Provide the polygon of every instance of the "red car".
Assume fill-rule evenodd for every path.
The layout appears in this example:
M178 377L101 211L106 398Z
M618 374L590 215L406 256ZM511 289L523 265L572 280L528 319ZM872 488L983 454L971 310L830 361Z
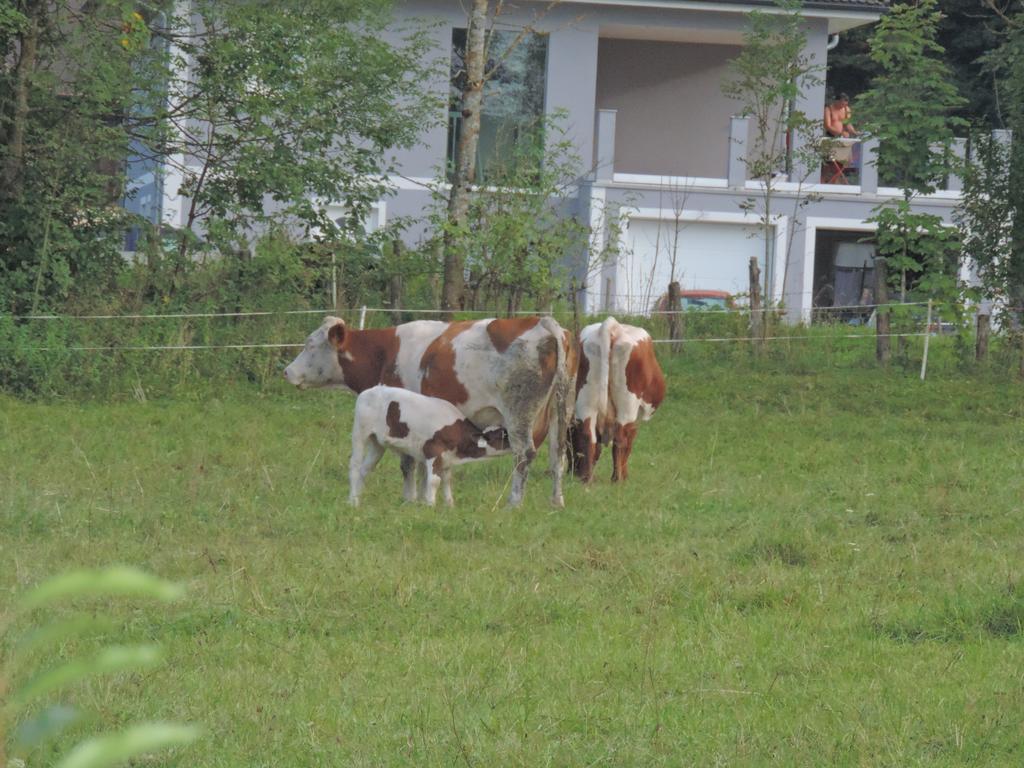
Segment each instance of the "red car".
M682 310L712 310L731 309L735 307L732 295L728 291L714 290L705 290L693 289L680 291L680 305ZM663 294L658 300L655 307L655 311L663 312L668 309L668 294Z

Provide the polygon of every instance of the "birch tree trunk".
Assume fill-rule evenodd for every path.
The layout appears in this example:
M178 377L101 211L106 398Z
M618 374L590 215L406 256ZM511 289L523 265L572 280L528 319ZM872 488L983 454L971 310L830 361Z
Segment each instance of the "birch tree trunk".
M465 58L466 84L462 94L462 129L455 151L454 171L448 204L448 223L450 228L458 229L465 225L476 168L476 157L480 131L486 59L485 36L489 0L473 0L469 18ZM444 238L442 299L441 306L447 319L460 307L464 288L464 266L462 256L453 245L451 231L446 231Z
M20 51L14 74L14 101L7 145L7 151L3 169L3 194L12 199L16 197L20 191L25 152L25 145L29 110L28 99L29 81L35 69L39 28L39 24L35 15L30 13L27 27L20 38Z

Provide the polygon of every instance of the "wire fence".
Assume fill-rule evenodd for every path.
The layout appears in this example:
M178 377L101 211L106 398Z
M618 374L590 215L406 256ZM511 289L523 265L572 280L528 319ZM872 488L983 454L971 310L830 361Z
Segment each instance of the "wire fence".
M291 317L331 314L340 310L333 308L314 308L287 310L261 310L222 312L173 312L169 313L0 315L0 319L24 322L130 320L135 321ZM877 334L869 324L859 324L864 332L815 334L795 330L791 333L759 336L739 333L729 335L705 336L694 335L675 338L652 338L653 343L678 345L768 342L828 342L840 339L913 338L933 335L933 329ZM240 350L263 349L293 349L303 347L302 341L284 342L212 343L94 344L50 346L19 346L17 350L23 352L118 352ZM657 310L647 314L648 318L678 315L698 321L713 321L717 318L750 316L752 311L741 306L711 309ZM363 306L358 309L360 330L365 327L367 316L376 314L427 315L444 315L447 310L439 309L380 307ZM865 304L821 308L826 312L857 311L865 315L885 310L925 306L928 302L907 302L903 303ZM552 312L540 312L533 310L497 313L492 310L460 310L456 314L461 317L531 316L544 313L565 319L573 315L571 308ZM769 307L754 311L782 315L783 309ZM14 351L15 347L1 347L6 352Z
M378 304L374 306L262 308L227 310L72 314L0 315L0 392L36 396L128 398L191 396L243 384L272 390L283 381L281 372L325 314L343 316L352 328L382 328L403 320L448 316L440 307L400 308ZM773 307L766 308L762 323L746 308L704 309L631 315L614 312L621 322L644 327L651 337L666 370L700 372L704 366L733 365L739 376L756 369L798 373L829 369L869 369L877 366L882 345L892 339L891 360L903 369L923 363L929 339L933 339L928 368L958 376L963 374L965 355L974 356L973 324L968 316L929 318L923 303L863 305L829 308L833 312L848 310L851 315L834 317L814 311L811 323L792 324ZM543 314L552 315L567 329L601 320L609 313L580 317L563 304L550 311L525 310L513 312L477 309L453 313L462 320ZM993 338L991 362L984 370L1017 372L1024 345L1009 332ZM892 326L880 334L873 319L888 316Z
M124 314L92 314L84 315L62 314L21 315L0 315L0 320L25 321L187 319L257 317L299 315L329 315L340 310L336 308L315 309L234 311L236 312L191 312ZM699 312L746 315L760 313L785 315L787 311L784 307L764 307L755 309L741 307L717 307L710 309L651 310L640 314L650 316L681 315L694 315ZM927 306L926 302L900 302L881 304L844 305L814 308L814 312L826 313L873 310L880 308ZM521 310L500 312L493 310L458 310L456 314L494 317L503 315L530 316L541 314L568 316L573 313L569 309L552 312L533 310ZM358 309L363 314L374 313L427 314L442 315L449 310L437 309L362 306ZM614 308L601 312L607 314L615 313Z

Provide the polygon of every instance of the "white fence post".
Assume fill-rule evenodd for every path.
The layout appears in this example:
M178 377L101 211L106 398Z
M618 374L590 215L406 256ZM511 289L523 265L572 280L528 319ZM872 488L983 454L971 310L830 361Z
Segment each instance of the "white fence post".
M924 346L921 369L920 376L921 381L925 381L928 357L929 344L931 333L932 311L932 300L929 298L927 309L927 316L924 341Z

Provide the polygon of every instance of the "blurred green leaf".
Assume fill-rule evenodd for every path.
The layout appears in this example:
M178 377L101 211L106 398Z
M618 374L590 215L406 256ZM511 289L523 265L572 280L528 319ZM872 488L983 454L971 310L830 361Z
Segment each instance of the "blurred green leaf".
M113 673L135 668L155 666L161 659L160 647L153 645L141 645L139 646L113 646L103 649L92 659L70 662L54 669L44 671L12 695L10 706L17 709L34 699L91 676Z
M22 610L29 610L57 600L69 597L119 595L146 597L167 601L178 599L184 594L184 588L131 567L113 567L108 569L74 571L52 578L28 592L20 602Z
M189 744L198 737L200 731L196 727L165 723L148 723L134 726L121 733L99 736L80 744L57 764L57 768L101 768L112 766L141 754L161 749Z
M27 751L37 746L49 738L58 734L65 728L75 722L81 717L81 713L73 707L62 705L54 705L44 710L36 716L20 724L16 730L13 739L15 750L21 752Z
M83 634L90 631L107 629L111 627L112 623L109 619L86 616L77 616L69 619L50 623L32 631L19 640L14 649L16 653L20 654L28 652L38 647Z

